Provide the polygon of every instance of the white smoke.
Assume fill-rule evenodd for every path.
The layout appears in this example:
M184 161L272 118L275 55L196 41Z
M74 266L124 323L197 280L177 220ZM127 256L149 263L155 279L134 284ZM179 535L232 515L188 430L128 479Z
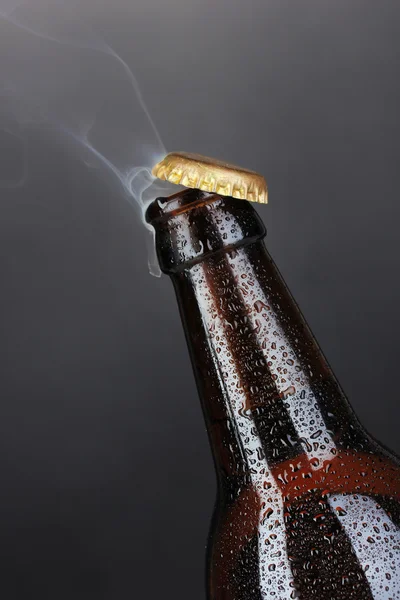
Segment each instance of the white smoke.
M127 64L83 19L76 0L0 0L0 129L5 135L12 136L21 142L21 160L25 161L22 174L18 179L5 177L0 186L24 185L28 176L28 167L23 149L24 133L29 126L42 124L75 141L77 151L89 168L107 167L118 178L125 196L138 208L143 221L144 208L155 196L172 194L171 187L153 178L150 168L167 153L143 98L137 81ZM156 276L160 273L152 242L149 260L150 272Z

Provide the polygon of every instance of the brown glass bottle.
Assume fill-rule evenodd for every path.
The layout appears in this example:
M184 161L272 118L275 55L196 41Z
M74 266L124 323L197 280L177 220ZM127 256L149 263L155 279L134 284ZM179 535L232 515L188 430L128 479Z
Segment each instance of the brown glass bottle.
M263 243L265 228L252 206L245 201L189 189L168 198L159 198L148 207L147 219L156 229L156 243L161 269L172 277L178 300L213 453L218 479L218 496L208 544L207 573L207 596L209 600L284 600L293 598L327 600L400 599L400 460L370 436L361 426Z

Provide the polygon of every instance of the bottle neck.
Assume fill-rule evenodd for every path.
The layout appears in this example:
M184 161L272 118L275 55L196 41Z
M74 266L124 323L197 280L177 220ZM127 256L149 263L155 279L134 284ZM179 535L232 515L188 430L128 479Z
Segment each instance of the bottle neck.
M347 444L354 448L357 440L355 419L320 349L264 245L265 228L251 205L246 202L190 190L166 200L160 199L149 208L148 218L155 226L158 252L162 270L171 275L175 288L217 467L220 473L230 476L240 476L265 483L265 473L287 464L294 468L296 458L301 458L302 469L319 470L338 453L338 445L346 445L346 427L352 440ZM360 444L365 443L365 432L359 432ZM270 485L274 485L279 474L275 473Z
M311 463L317 466L330 459L337 449L328 413L329 390L332 401L337 402L340 392L306 325L299 317L297 308L290 313L292 301L261 241L216 257L210 256L183 273L173 275L174 282L203 402L212 421L230 417L243 433L256 426L261 444L260 453L265 455L269 465L289 460L305 453ZM320 405L318 397L325 401Z

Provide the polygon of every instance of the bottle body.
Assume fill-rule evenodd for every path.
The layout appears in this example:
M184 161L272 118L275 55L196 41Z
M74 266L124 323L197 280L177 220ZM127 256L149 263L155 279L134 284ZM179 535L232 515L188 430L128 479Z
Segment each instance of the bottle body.
M399 460L365 432L357 419L263 243L265 230L252 207L245 202L190 190L158 204L148 218L155 225L161 267L172 277L185 330L213 453L218 480L218 498L209 539L207 565L207 592L209 600L320 599L400 598L400 547Z

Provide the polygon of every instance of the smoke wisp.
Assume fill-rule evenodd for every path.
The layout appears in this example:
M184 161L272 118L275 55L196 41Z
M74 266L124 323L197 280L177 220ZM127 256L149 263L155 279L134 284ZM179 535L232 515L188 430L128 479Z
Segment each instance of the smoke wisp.
M16 174L11 167L2 169L0 186L7 187L25 184L29 175L29 164L24 142L26 130L33 125L49 125L60 135L76 142L76 150L89 168L106 167L118 178L125 196L139 211L142 221L145 207L153 197L172 193L170 186L152 178L151 167L167 152L143 98L138 82L127 64L83 19L75 0L0 0L0 128L5 145L9 145L11 158L17 156L22 167ZM149 243L149 265L151 274L160 275L153 244Z

